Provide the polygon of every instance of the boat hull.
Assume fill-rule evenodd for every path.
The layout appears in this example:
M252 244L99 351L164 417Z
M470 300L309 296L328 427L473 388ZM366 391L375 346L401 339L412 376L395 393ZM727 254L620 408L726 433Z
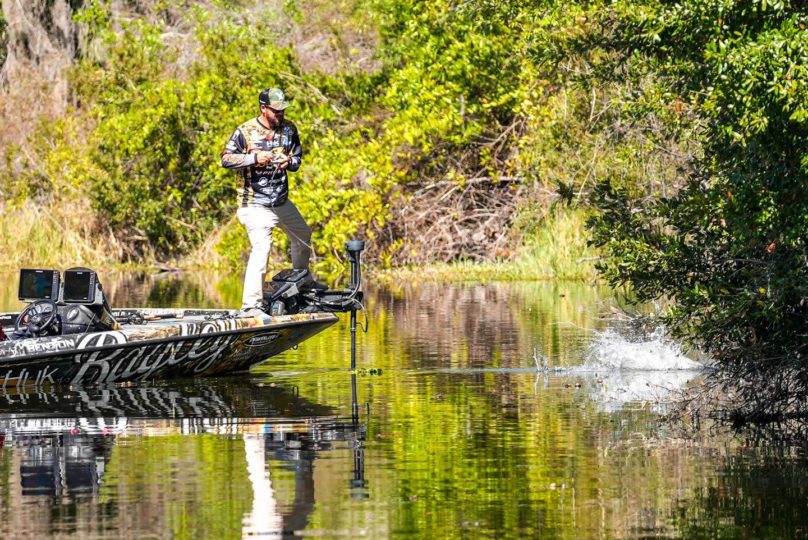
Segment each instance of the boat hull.
M0 383L1 387L56 384L84 385L217 375L243 372L273 356L291 348L335 323L339 319L332 313L312 313L276 317L212 318L199 315L194 318L184 316L141 325L126 325L119 330L16 340L0 342Z

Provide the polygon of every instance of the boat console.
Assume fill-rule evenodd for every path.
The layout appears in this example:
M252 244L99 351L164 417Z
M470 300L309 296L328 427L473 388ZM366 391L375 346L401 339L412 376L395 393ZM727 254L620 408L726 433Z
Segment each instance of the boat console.
M17 317L12 338L39 337L49 335L59 335L110 330L117 326L96 273L88 268L77 267L66 270L63 277L57 269L20 269L18 299L30 303Z

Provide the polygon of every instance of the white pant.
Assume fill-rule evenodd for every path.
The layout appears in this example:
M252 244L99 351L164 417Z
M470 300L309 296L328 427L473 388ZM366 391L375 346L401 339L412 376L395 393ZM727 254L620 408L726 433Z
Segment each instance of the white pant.
M263 207L240 207L237 212L237 218L246 229L251 243L251 251L244 278L242 310L261 306L262 296L262 287L265 277L268 257L272 241L272 229L278 225L290 238L292 266L297 269L308 269L311 252L310 241L312 232L293 203L287 200L283 205L271 208Z

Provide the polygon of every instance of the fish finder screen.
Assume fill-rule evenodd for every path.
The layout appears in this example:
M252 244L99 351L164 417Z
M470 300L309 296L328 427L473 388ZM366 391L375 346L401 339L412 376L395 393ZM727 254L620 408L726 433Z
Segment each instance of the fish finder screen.
M31 269L21 269L20 274L19 291L18 298L23 301L32 300L50 299L55 301L58 297L60 280L59 270Z
M95 273L89 270L67 270L65 273L64 282L63 301L67 303L93 303L95 299L95 288L96 282Z

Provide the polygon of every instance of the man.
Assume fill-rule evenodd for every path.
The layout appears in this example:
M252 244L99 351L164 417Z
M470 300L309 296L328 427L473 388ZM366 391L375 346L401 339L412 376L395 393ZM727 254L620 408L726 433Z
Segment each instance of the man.
M259 94L260 115L244 123L235 130L221 155L222 166L229 169L237 169L240 177L240 185L237 189L239 204L237 217L247 231L251 245L251 250L244 279L242 306L242 313L247 316L263 315L262 290L272 238L272 229L278 225L290 238L292 266L297 269L308 269L311 252L310 241L312 232L293 203L288 198L288 171L296 171L300 168L303 152L297 129L293 123L285 120L284 111L289 105L282 90L278 88L268 88Z

